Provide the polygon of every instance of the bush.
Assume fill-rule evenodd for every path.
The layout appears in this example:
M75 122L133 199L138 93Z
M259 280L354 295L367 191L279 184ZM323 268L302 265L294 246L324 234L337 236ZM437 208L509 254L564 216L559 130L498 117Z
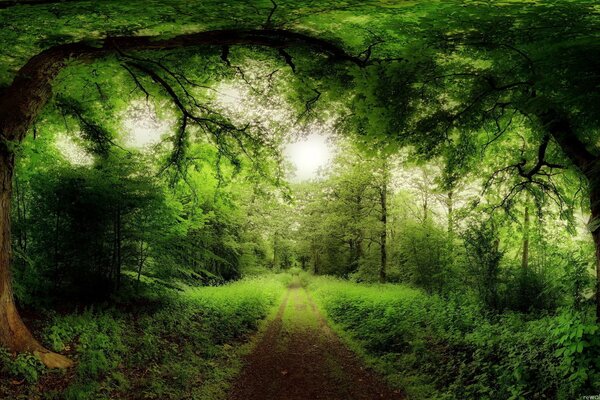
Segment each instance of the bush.
M17 381L22 380L32 384L37 382L40 375L44 368L43 364L31 353L22 353L15 357L11 356L5 349L0 348L0 373L9 375L10 376Z
M385 374L391 382L407 391L412 398L475 399L539 399L548 398L571 399L581 395L598 393L600 389L600 335L591 315L564 310L559 315L530 319L525 314L509 313L494 317L486 315L476 299L470 299L465 295L446 298L428 295L421 291L400 285L360 285L329 278L314 278L310 284L319 303L336 326L376 369Z
M138 293L131 292L129 298L120 297L116 306L90 309L78 314L54 315L44 332L43 341L56 351L68 354L76 360L75 375L61 393L41 390L36 398L45 399L58 398L70 400L128 398L128 393L139 393L139 398L172 399L189 398L214 400L223 397L229 381L239 365L240 347L257 328L260 322L272 309L284 292L286 276L270 276L244 280L218 287L187 288L182 293L155 287L141 287ZM34 356L23 354L14 359L4 351L0 351L0 373L34 384L40 375L47 372ZM0 381L0 398L6 389L10 394L18 389ZM150 293L160 291L160 299ZM39 390L32 385L31 390Z

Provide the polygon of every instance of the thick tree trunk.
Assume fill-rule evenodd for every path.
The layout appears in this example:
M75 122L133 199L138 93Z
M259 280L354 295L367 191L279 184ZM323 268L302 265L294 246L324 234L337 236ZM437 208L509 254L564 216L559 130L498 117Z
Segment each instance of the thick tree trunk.
M596 286L595 290L596 302L596 317L598 322L600 322L600 185L599 178L594 178L590 180L590 196L591 218L588 226L591 232L595 247L596 269Z
M21 319L17 311L14 301L10 271L11 251L11 241L10 212L12 188L12 180L14 161L14 156L7 148L0 149L0 344L12 352L31 352L35 354L49 367L65 368L73 364L68 358L51 352L46 349L34 338Z

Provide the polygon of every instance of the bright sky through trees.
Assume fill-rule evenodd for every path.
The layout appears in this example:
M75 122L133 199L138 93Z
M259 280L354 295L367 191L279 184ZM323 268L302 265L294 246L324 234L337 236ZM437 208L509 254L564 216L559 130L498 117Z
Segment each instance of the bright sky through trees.
M293 164L295 169L294 173L293 180L298 181L303 181L316 178L319 168L326 166L330 162L332 155L332 145L328 142L327 138L324 134L314 133L286 146L285 151L286 158Z
M81 145L76 142L69 136L65 134L62 134L57 137L55 144L56 147L65 158L71 163L75 165L91 165L93 162L93 157L88 153L85 150Z
M170 125L168 120L159 118L151 103L143 102L135 102L127 111L127 115L124 117L123 124L126 134L124 139L126 145L134 148L141 149L148 147L159 142L161 137L170 130Z

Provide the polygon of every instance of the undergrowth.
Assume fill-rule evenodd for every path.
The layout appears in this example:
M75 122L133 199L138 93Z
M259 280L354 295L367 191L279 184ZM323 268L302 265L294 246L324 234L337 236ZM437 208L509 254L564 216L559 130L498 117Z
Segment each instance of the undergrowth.
M115 303L65 315L51 314L41 334L43 343L53 350L71 356L76 362L76 367L66 371L47 371L32 354L21 354L16 358L4 351L0 351L0 398L87 400L114 399L222 399L230 381L240 368L240 357L250 336L279 300L290 278L283 274L241 280L232 284L216 287L188 288L181 292L149 286L123 296Z
M591 315L565 310L555 315L536 316L514 313L499 315L488 315L465 295L452 298L441 298L401 285L357 284L326 277L311 278L310 289L335 328L368 363L387 377L391 384L406 391L410 399L573 399L600 392L600 335Z

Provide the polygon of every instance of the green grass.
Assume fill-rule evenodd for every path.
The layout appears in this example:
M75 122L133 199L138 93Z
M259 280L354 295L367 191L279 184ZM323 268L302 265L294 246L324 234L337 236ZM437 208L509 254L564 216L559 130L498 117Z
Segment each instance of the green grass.
M0 398L55 399L75 400L132 398L149 399L205 399L215 400L224 398L231 379L239 372L241 355L249 350L251 336L279 302L291 277L273 275L257 278L247 279L219 287L189 288L182 292L163 290L153 293L154 288L137 297L124 297L118 306L89 309L83 312L52 317L43 332L42 340L54 350L68 354L76 360L76 366L72 372L47 372L33 357L24 355L14 360L8 354L0 352L0 377L10 378L0 380Z
M358 284L331 278L281 274L249 279L219 287L189 288L180 292L148 286L137 295L127 294L115 304L72 314L51 316L38 336L52 349L69 355L77 361L75 369L67 371L46 371L33 356L25 354L15 358L0 350L0 398L29 399L197 399L216 400L224 398L230 383L241 367L241 356L253 348L252 335L266 326L266 321L274 317L286 287L294 280L308 283L308 289L337 332L369 364L386 377L392 385L404 389L411 399L569 399L600 392L600 340L598 328L590 315L568 311L540 317L514 313L491 317L465 295L449 299L426 295L423 291L400 285ZM317 325L305 292L300 290L290 297L288 308L283 316L283 330Z
M297 330L306 331L306 330L317 331L318 321L315 314L311 310L307 292L299 288L299 290L292 292L288 300L288 304L282 317L282 330L290 332L290 336L293 331Z
M543 399L548 398L571 399L587 394L599 393L600 343L597 326L591 316L565 311L555 316L536 317L513 313L493 317L484 315L483 310L466 296L444 299L401 285L357 284L326 277L315 277L310 281L309 288L334 328L365 361L386 377L392 385L404 389L411 399Z

